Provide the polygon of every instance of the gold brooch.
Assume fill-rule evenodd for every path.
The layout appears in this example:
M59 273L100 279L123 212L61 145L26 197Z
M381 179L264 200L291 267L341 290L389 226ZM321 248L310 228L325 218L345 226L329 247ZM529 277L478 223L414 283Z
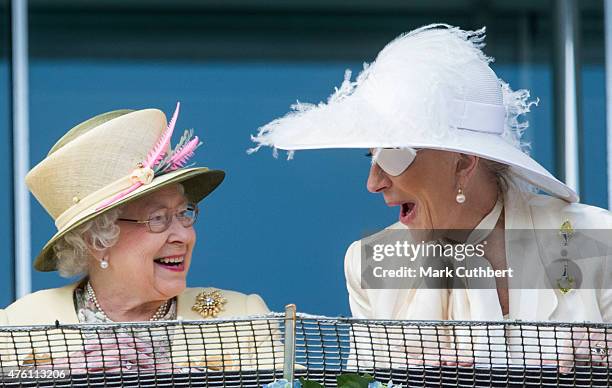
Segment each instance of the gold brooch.
M563 271L561 275L557 280L557 285L559 289L562 294L566 294L573 289L575 285L575 281L574 277L568 274L568 263L566 262L565 261Z
M561 275L557 280L557 286L562 294L566 294L574 288L576 279L569 273L568 268L569 261L567 258L568 252L566 248L574 234L574 229L570 221L566 219L562 224L559 229L559 235L562 240L562 247L560 253L562 258L561 260L563 263L563 269Z
M562 239L562 241L563 245L567 246L569 242L569 240L573 237L574 233L574 229L569 220L565 220L562 224L559 230L559 234Z
M192 306L192 310L200 314L204 318L215 317L219 312L223 310L223 306L227 303L226 299L222 297L220 291L203 291L197 295L195 304Z

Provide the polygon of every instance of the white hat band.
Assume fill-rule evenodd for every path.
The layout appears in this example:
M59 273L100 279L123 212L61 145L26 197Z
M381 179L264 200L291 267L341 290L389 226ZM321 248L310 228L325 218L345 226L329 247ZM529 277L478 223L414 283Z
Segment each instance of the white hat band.
M101 203L111 195L119 193L133 185L132 175L127 175L92 193L83 198L75 198L74 200L75 204L62 213L55 221L55 224L58 230L61 230L87 214L83 214L84 211L91 208L95 205Z
M504 130L505 116L505 109L503 105L495 105L462 100L454 100L452 107L450 124L460 129L462 129L485 133L502 134Z

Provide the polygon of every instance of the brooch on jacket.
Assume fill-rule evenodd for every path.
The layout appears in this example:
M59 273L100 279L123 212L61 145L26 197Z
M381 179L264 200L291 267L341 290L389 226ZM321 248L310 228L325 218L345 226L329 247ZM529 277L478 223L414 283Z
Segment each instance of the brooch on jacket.
M556 284L562 294L565 294L572 290L575 286L575 279L568 270L569 261L567 258L567 247L571 238L572 238L574 234L574 230L569 220L565 220L562 224L559 230L559 235L562 241L561 243L562 247L560 252L562 259L563 264L563 268L560 276L557 280Z
M204 318L215 318L218 313L224 309L224 305L228 302L222 295L221 292L217 290L211 291L203 291L199 293L196 297L196 303L192 306L192 310L200 314Z

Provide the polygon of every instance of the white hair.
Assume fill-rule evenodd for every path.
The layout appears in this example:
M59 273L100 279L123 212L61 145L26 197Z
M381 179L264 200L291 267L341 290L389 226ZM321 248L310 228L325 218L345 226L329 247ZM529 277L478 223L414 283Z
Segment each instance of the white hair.
M118 241L120 229L116 222L120 213L120 209L114 209L99 216L79 227L66 233L63 237L56 242L53 249L57 258L57 266L60 276L65 277L71 277L88 273L88 262L93 256L92 250L102 251L113 246Z
M119 238L120 228L116 223L121 212L121 208L117 208L100 215L73 230L68 232L54 244L53 249L57 259L57 266L60 276L65 277L70 277L87 274L88 270L88 262L93 256L92 250L97 251L103 251L115 245ZM180 195L185 195L184 185L178 183L176 186Z

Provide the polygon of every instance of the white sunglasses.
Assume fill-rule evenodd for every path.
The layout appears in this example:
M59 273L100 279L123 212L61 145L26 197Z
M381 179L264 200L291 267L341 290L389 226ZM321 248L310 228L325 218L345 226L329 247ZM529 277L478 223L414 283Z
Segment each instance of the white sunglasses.
M418 150L411 148L378 148L373 151L372 158L372 163L376 163L384 172L391 176L399 176L411 165L416 157Z

